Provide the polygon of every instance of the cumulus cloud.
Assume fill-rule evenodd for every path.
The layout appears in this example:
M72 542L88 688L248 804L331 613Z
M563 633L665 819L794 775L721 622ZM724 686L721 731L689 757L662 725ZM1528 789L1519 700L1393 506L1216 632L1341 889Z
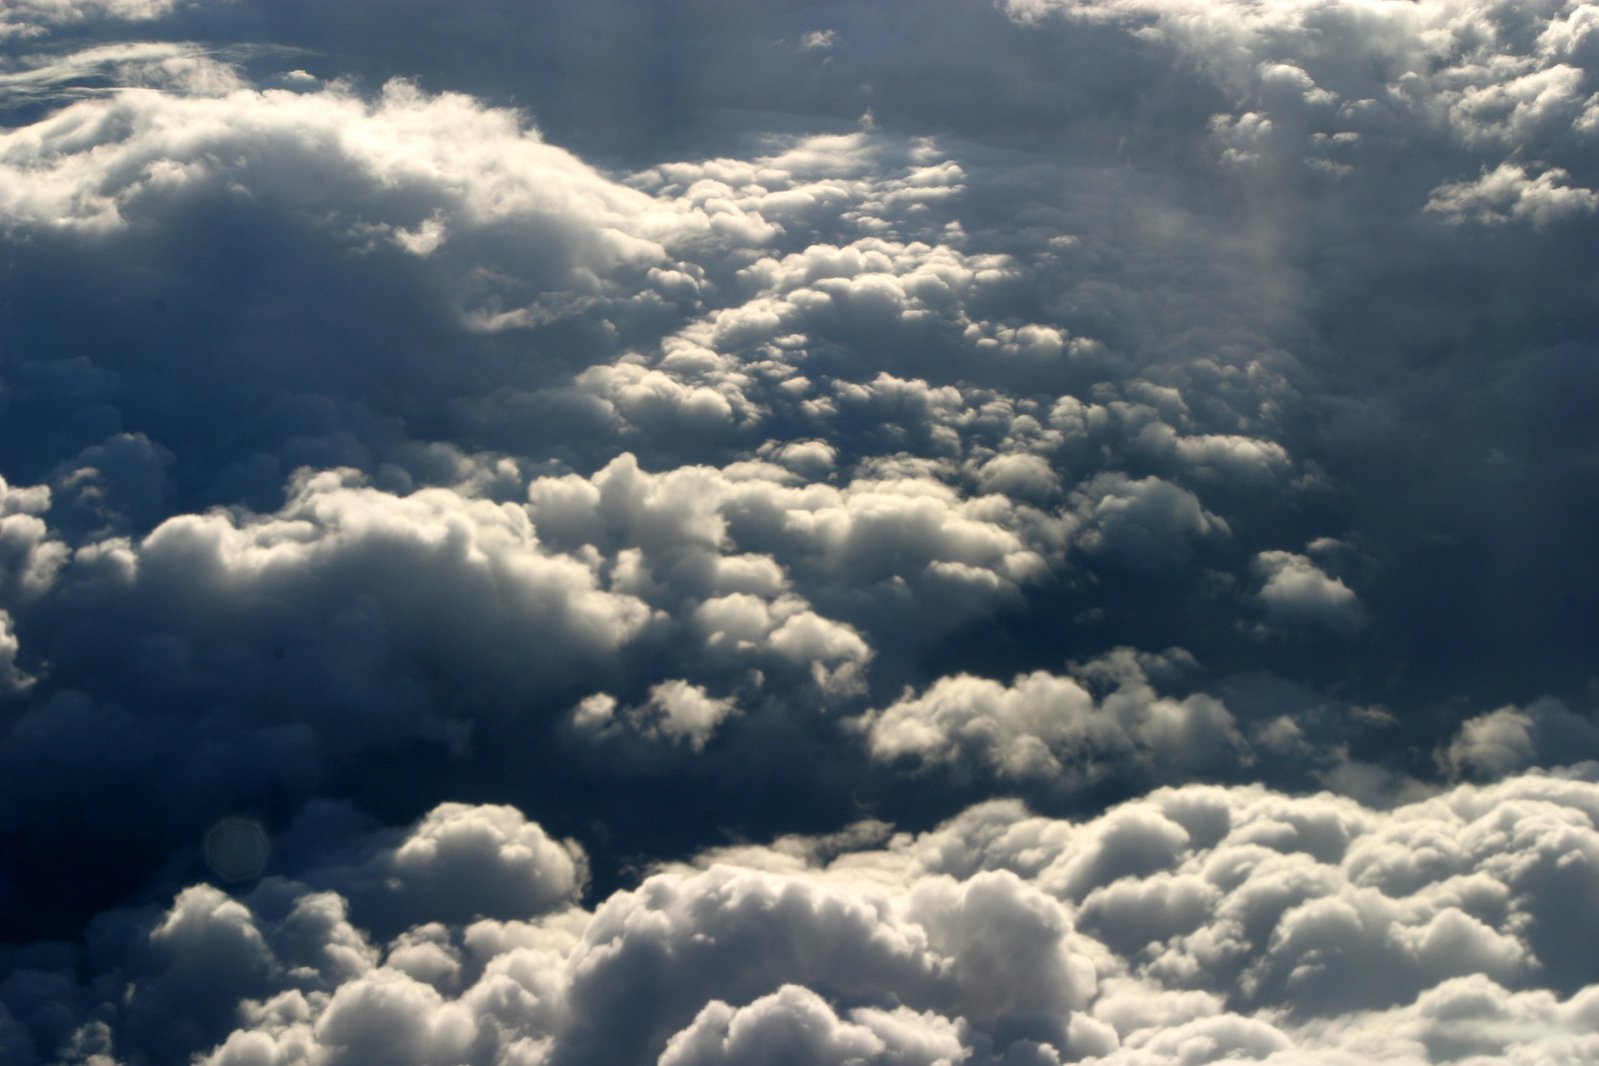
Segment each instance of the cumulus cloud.
M358 247L390 242L411 255L431 257L455 235L518 220L544 248L544 287L577 302L602 274L622 265L654 266L666 258L657 238L676 228L673 210L660 211L648 196L615 183L522 126L516 113L488 108L463 95L427 95L409 82L395 80L370 103L337 84L309 91L187 84L183 93L124 92L71 104L38 123L8 132L0 143L0 209L12 223L111 232L168 211L173 201L216 187L247 197L270 188L281 206L314 217L333 195L359 211L321 220ZM499 287L512 278L486 274L476 285L483 302L461 308L473 328L495 330L532 321L552 309L511 305ZM709 229L709 217L699 213L688 229ZM344 186L327 187L330 172Z
M363 670L362 660L408 642L417 649L455 642L457 650L444 656L472 672L513 700L516 685L547 684L572 662L612 653L649 623L650 610L634 596L608 589L587 560L542 550L534 527L522 509L439 489L398 496L372 489L354 471L328 471L300 478L283 509L272 515L190 514L169 519L137 543L115 538L81 547L59 580L82 583L85 595L101 598L104 612L123 614L150 639L178 640L204 657L207 645L221 655L231 641L253 648L294 646L315 659L347 657L349 669ZM474 626L522 630L512 650ZM323 635L291 630L308 616L322 618ZM81 638L74 648L60 648L54 658L91 653ZM390 702L385 715L401 711Z
M431 810L398 844L378 850L374 856L344 876L368 883L360 890L390 895L415 914L434 921L466 922L479 917L518 918L576 900L587 878L587 863L582 849L573 843L553 840L536 824L526 821L520 811L507 806L446 803Z
M1504 163L1474 181L1455 182L1442 185L1432 191L1425 210L1436 212L1453 222L1472 221L1501 224L1512 219L1529 221L1541 227L1568 217L1592 213L1599 208L1599 192L1569 184L1570 175L1563 168L1550 168L1532 176L1524 167L1511 163Z
M641 706L627 709L622 715L632 727L649 736L685 743L697 751L703 748L726 718L738 711L732 699L711 697L703 687L680 680L669 680L653 686L647 702ZM613 725L616 715L616 700L609 695L601 693L586 698L573 713L573 725L586 734L603 732Z
M642 469L629 453L587 478L572 475L534 480L529 487L529 515L554 545L600 545L617 560L619 587L643 596L688 591L704 599L695 608L695 620L713 650L768 650L779 658L824 663L865 663L871 650L852 627L849 615L876 601L881 609L900 610L914 602L904 592L925 589L929 597L952 588L967 594L950 604L956 611L977 612L1047 574L1050 556L1059 556L1066 520L1004 497L967 497L935 476L857 477L844 484L801 483L787 468L747 464L719 469L685 466L656 475ZM805 607L807 601L846 615L836 623ZM783 596L792 589L805 599Z
M1188 560L1196 542L1227 536L1230 531L1224 519L1205 510L1194 492L1157 477L1134 479L1122 474L1102 474L1078 491L1078 505L1085 518L1085 529L1078 542L1088 553L1107 556L1138 570L1154 570Z
M824 51L832 48L837 39L837 31L831 30L814 30L804 35L801 41L801 47L807 51L818 50Z
M1291 552L1272 551L1259 553L1255 562L1255 569L1265 580L1258 597L1270 620L1277 623L1321 625L1346 634L1357 630L1365 623L1365 613L1356 594L1340 579L1329 576L1314 562L1306 556Z
M1599 28L1592 3L1060 0L769 6L733 21L721 2L480 3L442 17L419 0L202 4L25 0L0 6L0 272L0 1057L25 1063L995 1062L1586 1060L1594 1005L1581 950L1593 931L1592 527L1599 521L1592 290ZM251 863L217 863L215 835L232 825L260 835Z
M1182 51L1239 101L1261 92L1283 113L1322 109L1327 117L1363 125L1371 110L1384 109L1423 130L1437 122L1468 139L1517 145L1553 126L1570 123L1582 107L1582 68L1567 64L1588 17L1588 4L1550 4L1531 9L1446 0L1421 4L1323 5L1306 0L1263 8L1242 2L1162 4L1144 0L1092 3L1081 0L1013 0L1005 6L1013 17L1032 23L1050 16L1120 24Z
M907 761L923 769L947 764L985 771L1003 780L1044 780L1079 788L1106 777L1186 778L1206 772L1225 772L1250 759L1231 713L1212 696L1194 695L1182 700L1158 697L1136 657L1125 648L1102 661L1085 665L1080 672L1086 680L1112 680L1115 688L1101 700L1096 700L1078 679L1039 671L1015 678L1009 685L971 676L942 677L921 695L910 694L880 711L869 712L859 723L873 757L886 762Z
M727 848L657 871L586 910L526 879L527 849L468 847L449 892L463 899L505 875L522 886L519 915L472 918L414 877L390 888L414 906L411 926L385 943L362 931L367 904L312 883L267 883L237 901L206 885L183 890L163 912L138 918L124 941L132 995L102 1039L197 1051L207 1064L268 1061L407 1062L767 1061L998 1062L1188 1062L1197 1054L1322 1061L1353 1053L1393 1061L1448 1061L1467 1053L1511 1062L1581 1046L1592 992L1580 947L1578 897L1594 878L1596 787L1587 774L1517 776L1488 787L1466 785L1383 812L1324 794L1293 797L1255 787L1168 787L1079 823L1036 816L1014 801L990 801L926 832L809 851L788 845ZM398 868L421 842L512 828L569 874L571 858L512 810L455 805L433 812L383 855Z
M159 19L170 14L177 5L177 0L12 0L0 14L0 39L38 37L59 25L110 19L138 22Z
M913 1013L902 1008L892 1012L858 1008L841 1020L823 999L801 986L787 985L776 992L737 1010L722 1001L713 1001L696 1018L693 1025L673 1036L659 1061L674 1065L746 1062L788 1062L825 1063L841 1061L915 1063L956 1062L970 1054L957 1037L954 1024L939 1016Z
M1599 756L1599 729L1590 718L1573 712L1558 700L1544 699L1524 708L1511 705L1465 720L1456 735L1438 748L1436 759L1452 778L1496 778L1524 771L1527 767L1570 764Z

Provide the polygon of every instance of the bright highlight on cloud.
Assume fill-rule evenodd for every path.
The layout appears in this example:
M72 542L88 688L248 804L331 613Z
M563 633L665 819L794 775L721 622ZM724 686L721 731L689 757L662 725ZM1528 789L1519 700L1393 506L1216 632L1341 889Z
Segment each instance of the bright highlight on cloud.
M1053 1063L1588 1061L1594 1059L1595 673L1599 435L1594 431L1599 5L1458 0L774 4L730 18L725 4L548 4L39 2L0 9L0 1059L26 1064Z

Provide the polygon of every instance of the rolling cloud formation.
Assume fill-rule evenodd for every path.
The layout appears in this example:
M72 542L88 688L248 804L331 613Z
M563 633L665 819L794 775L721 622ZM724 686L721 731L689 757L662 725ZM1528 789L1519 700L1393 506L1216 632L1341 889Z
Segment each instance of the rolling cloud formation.
M0 1059L41 1066L710 1063L1588 1062L1598 1058L1599 979L1584 949L1599 929L1599 724L1595 723L1599 400L1599 5L1583 0L1101 0L847 4L477 4L24 0L0 8Z

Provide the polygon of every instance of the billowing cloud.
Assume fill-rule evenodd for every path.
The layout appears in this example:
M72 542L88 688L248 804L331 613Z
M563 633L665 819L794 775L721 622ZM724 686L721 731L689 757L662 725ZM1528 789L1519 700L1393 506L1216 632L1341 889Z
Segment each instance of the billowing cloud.
M1599 192L1569 185L1570 176L1563 168L1551 168L1532 177L1524 167L1505 162L1476 180L1448 183L1434 189L1425 210L1434 211L1455 222L1468 220L1489 223L1501 223L1511 219L1528 220L1539 226L1545 226L1564 217L1593 213L1599 206Z
M1202 1047L1231 1058L1333 1061L1339 1053L1426 1063L1471 1053L1514 1060L1581 1046L1591 992L1581 948L1582 898L1596 872L1595 786L1588 773L1515 777L1489 787L1463 786L1383 812L1328 795L1292 797L1257 788L1167 787L1081 823L1037 817L1012 800L983 804L928 832L832 843L816 839L723 849L659 870L587 911L571 906L571 856L508 808L441 807L375 859L399 872L387 890L407 903L414 924L384 944L361 930L374 901L314 885L268 881L239 901L205 885L184 889L163 912L140 918L125 940L132 990L109 1039L199 1051L205 1063L406 1061L487 1063L621 1061L837 1061L840 1055L881 1062L1039 1061L1186 1062ZM417 850L458 874L447 887L410 876ZM458 903L494 897L500 884L523 886L476 919Z
M725 2L476 2L444 15L421 0L19 1L0 9L0 545L0 1058L25 1064L883 1063L1588 1061L1592 1048L1594 674L1599 479L1592 251L1598 231L1599 9L1589 0L1301 0L778 3L730 20Z
M123 20L137 22L159 19L171 13L177 5L177 0L12 0L0 14L0 39L37 37L45 34L57 26L103 19Z
M1205 772L1224 773L1251 759L1231 713L1214 697L1198 694L1179 700L1158 697L1136 657L1125 648L1102 661L1085 665L1081 671L1087 681L1112 681L1115 689L1097 701L1077 678L1038 672L1016 678L1009 685L970 676L943 677L921 695L909 695L883 710L870 712L859 723L873 757L886 762L905 761L922 768L948 764L986 771L1003 780L1041 779L1080 788L1108 776L1191 777ZM1186 655L1179 650L1172 656L1180 662Z
M1516 147L1582 123L1585 108L1583 54L1592 23L1591 4L1556 3L1520 8L1469 0L1329 6L1306 0L1263 8L1234 0L1211 4L1196 0L1167 4L1138 0L1093 3L1082 0L1010 0L1006 8L1018 20L1033 21L1052 16L1120 24L1185 53L1240 104L1253 95L1269 108L1264 116L1251 111L1235 120L1267 134L1271 115L1301 128L1341 121L1356 131L1393 132L1393 118L1424 132L1441 128L1470 142Z

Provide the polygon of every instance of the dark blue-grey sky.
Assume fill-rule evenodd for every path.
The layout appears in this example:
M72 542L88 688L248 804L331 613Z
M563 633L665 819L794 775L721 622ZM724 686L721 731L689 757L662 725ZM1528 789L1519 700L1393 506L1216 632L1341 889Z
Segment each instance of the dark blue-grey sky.
M1599 5L1585 0L884 0L878 3L0 0L0 1060L24 1066L823 1063L1596 1062L1599 991L1599 671Z

